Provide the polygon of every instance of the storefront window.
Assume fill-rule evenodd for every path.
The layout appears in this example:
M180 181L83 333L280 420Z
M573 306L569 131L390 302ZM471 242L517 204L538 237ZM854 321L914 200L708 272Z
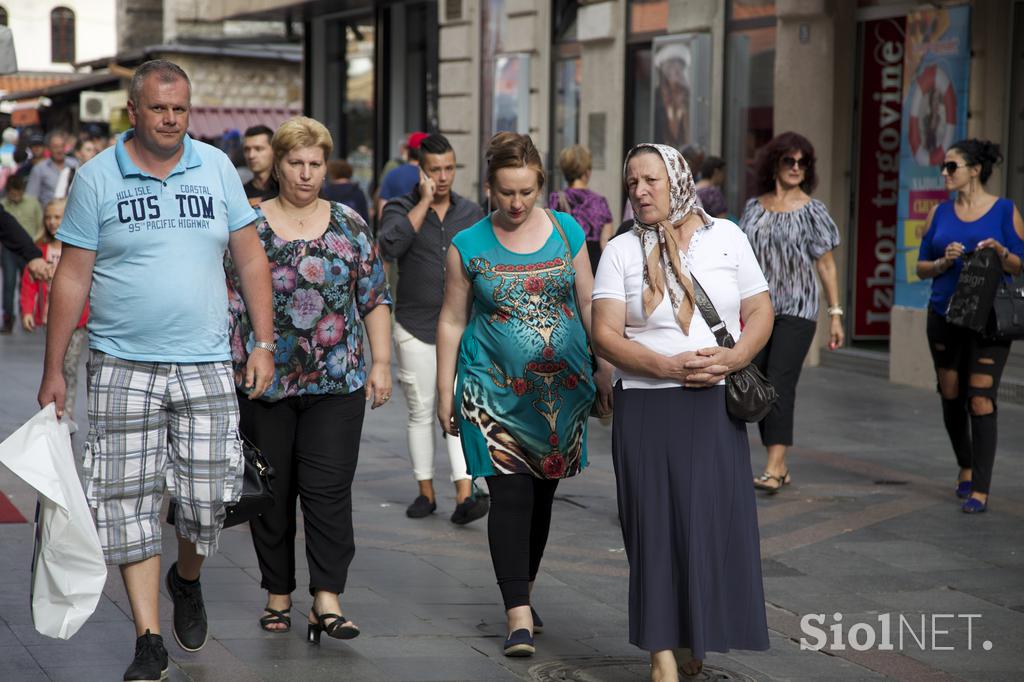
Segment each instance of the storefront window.
M724 148L727 176L725 191L731 213L739 217L746 200L756 194L756 182L753 164L757 153L773 136L774 70L776 31L774 26L729 32L727 40L726 73L726 114Z
M557 162L557 156L561 150L579 142L579 110L581 75L581 61L578 57L556 61L555 69L554 133L552 148L552 155ZM553 188L560 188L564 181L560 173L554 172L552 179Z
M637 45L630 50L627 67L629 92L627 93L626 108L627 131L626 144L627 149L638 143L652 141L652 50L649 42L645 45Z

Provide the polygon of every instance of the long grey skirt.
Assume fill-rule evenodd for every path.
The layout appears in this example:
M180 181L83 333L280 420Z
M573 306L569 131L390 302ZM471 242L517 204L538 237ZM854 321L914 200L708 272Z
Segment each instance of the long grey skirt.
M724 386L702 389L623 389L619 384L614 393L613 455L617 484L619 515L630 567L629 590L629 642L647 651L690 647L695 658L704 659L707 651L726 652L732 649L763 650L769 647L761 571L758 527L746 428L726 413Z

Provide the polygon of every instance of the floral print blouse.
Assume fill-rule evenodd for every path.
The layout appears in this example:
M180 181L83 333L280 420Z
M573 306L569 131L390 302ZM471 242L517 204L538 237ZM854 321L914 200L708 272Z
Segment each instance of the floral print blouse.
M275 342L275 375L272 383L261 399L269 401L304 395L353 393L364 386L366 377L363 343L364 331L363 319L378 305L393 305L377 245L362 218L350 207L331 201L330 225L318 239L285 241L276 235L261 214L256 229L266 251L271 269ZM253 329L242 298L238 275L228 257L227 267L231 316L230 339L236 386L244 391L245 364L255 341Z

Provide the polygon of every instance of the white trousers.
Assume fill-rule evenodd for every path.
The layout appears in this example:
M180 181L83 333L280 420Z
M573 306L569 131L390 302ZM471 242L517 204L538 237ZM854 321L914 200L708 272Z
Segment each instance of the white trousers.
M407 331L399 324L395 322L394 333L398 366L398 378L406 398L409 410L408 427L408 443L416 481L432 480L434 476L434 454L435 432L440 430L436 415L436 346L422 342ZM452 472L450 481L469 480L460 438L444 437Z

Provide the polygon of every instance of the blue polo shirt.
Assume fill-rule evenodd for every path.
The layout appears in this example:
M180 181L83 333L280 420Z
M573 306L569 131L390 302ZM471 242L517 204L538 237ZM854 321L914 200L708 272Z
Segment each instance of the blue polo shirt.
M124 145L134 134L131 129L119 138L115 147L104 150L76 173L57 238L65 243L96 252L90 296L89 338L91 348L126 360L184 363L229 360L229 316L223 259L230 233L254 222L257 216L248 202L236 170L223 151L185 136L183 156L165 180L149 176L133 163Z

